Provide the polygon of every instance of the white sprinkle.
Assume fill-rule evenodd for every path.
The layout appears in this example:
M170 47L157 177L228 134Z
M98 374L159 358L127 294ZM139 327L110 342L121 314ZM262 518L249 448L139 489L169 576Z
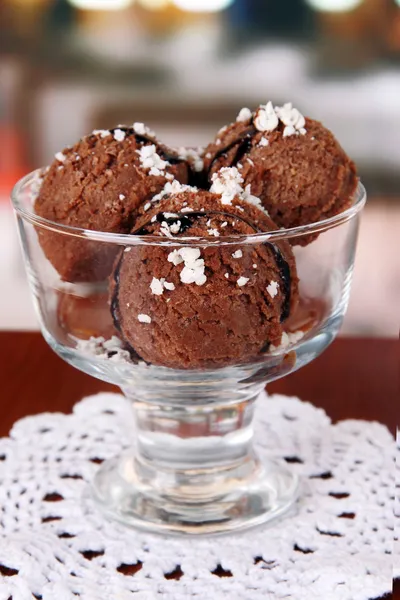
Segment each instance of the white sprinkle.
M168 256L168 262L170 262L174 264L176 266L183 262L183 258L182 258L180 250L173 250Z
M193 212L193 208L189 207L183 207L180 212L183 213Z
M62 170L65 168L63 167L65 166L61 165L57 167L57 170Z
M266 138L264 137L260 139L259 145L260 147L264 147L269 145L269 140Z
M283 133L283 137L289 137L295 135L297 135L297 132L294 126L288 125L289 126L285 126Z
M212 179L212 185L210 189L211 192L221 195L221 203L227 205L231 205L234 198L243 192L242 184L244 180L236 167L223 167L218 172L213 174Z
M248 163L252 166L254 166L254 161L252 159L248 158L247 159Z
M269 295L273 298L278 294L279 285L277 282L273 281L271 281L267 288L266 288Z
M125 139L125 132L120 129L116 129L113 136L116 141L121 142Z
M243 254L241 250L239 249L233 253L232 256L235 260L236 259L242 258Z
M80 155L76 154L75 155L75 160L78 161L81 159Z
M169 225L169 228L172 234L176 234L180 232L181 225L181 221L178 220L177 222Z
M112 338L106 340L104 337L92 337L87 340L80 340L75 338L77 350L85 354L90 354L102 359L109 360L113 362L118 362L131 363L130 353L123 349L122 342L115 336L110 337Z
M94 135L98 135L102 138L104 138L112 134L111 133L109 130L93 130L92 134Z
M149 128L143 123L138 122L134 122L132 128L133 126L134 131L139 135L152 137L156 137L156 134Z
M129 166L126 162L124 165L124 167L128 167Z
M305 335L303 331L297 330L299 331L293 332L289 332L287 335L289 339L289 343L292 344L294 344L301 340L304 336Z
M139 314L138 317L137 316L139 322L144 323L151 323L151 317L146 314Z
M237 196L245 202L256 206L268 215L259 198L251 194L251 187L249 183L243 191L242 183L244 181L242 176L236 167L223 167L211 177L213 182L210 191L217 194L221 195L221 203L227 205L231 205L233 199ZM237 208L243 212L244 212L244 208L238 205Z
M243 168L243 164L241 163L237 163L237 167L238 169L242 169Z
M256 116L254 120L254 124L257 129L262 132L267 131L271 131L275 130L278 126L279 122L278 118L271 102L269 102L265 105L261 105L257 111Z
M188 284L192 283L196 283L196 285L201 286L205 283L207 279L204 273L202 273L200 269L194 269L190 267L185 266L180 274L180 278L183 283Z
M254 264L252 265L254 269L257 269L257 264Z
M157 218L157 215L154 215L151 219L151 223L152 223L156 222Z
M221 228L224 227L226 227L228 224L226 221L221 224Z
M241 109L236 119L237 122L247 122L251 120L252 118L252 113L250 109L246 107L245 107Z
M224 277L225 275L225 279L226 277L228 280L229 276L229 273L225 273Z
M303 115L295 108L293 108L292 103L287 103L280 107L275 107L275 111L277 115L281 121L285 126L290 126L295 128L295 130L299 131L304 128L305 124L305 119Z
M162 176L164 174L161 170L156 167L151 167L149 174L155 176Z
M304 337L304 331L299 330L295 332L288 332L290 333L283 332L282 335L280 344L277 347L271 344L269 349L270 351L283 350L287 348L288 346L296 344L299 341Z
M204 162L202 156L204 149L202 148L196 148L198 149L181 147L176 150L180 159L191 161L196 172L201 172L204 166Z
M201 253L200 249L196 248L188 247L184 247L178 251L185 262L193 262L198 259L201 255Z
M162 295L163 293L163 281L164 280L153 277L152 282L151 280L150 286L151 290L154 295Z
M171 299L172 298L168 298L167 300L166 298L166 303L169 303Z
M187 191L196 192L198 188L191 186L185 185L176 180L171 182L167 182L161 192L153 197L152 200L153 203L162 200L165 196L170 195L176 195Z
M166 221L164 221L161 223L160 230L160 235L164 235L167 237L171 238L172 236L172 232L169 225Z
M207 230L207 233L212 236L219 237L220 235L219 231L217 229L213 228Z
M267 211L262 204L261 199L251 194L251 184L248 184L243 192L242 191L241 197L246 203L251 204L255 206L261 210L268 216L268 212Z
M246 285L249 280L250 279L242 276L237 281L238 286L242 287L242 286Z
M119 194L119 199L121 200L123 200L127 197L123 194Z
M220 134L225 132L226 131L228 127L226 125L222 127L221 127L218 133Z
M170 180L174 180L174 176L170 173L166 173L165 176L166 179Z
M55 155L56 160L60 162L64 162L66 160L66 156L61 152L57 152Z
M218 137L218 139L216 139L215 144L216 145L218 146L221 145L221 141Z
M127 253L131 251L132 247L129 247L125 248L124 252Z
M204 260L200 257L201 253L199 248L185 247L170 253L167 260L175 265L177 265L184 261L184 267L181 272L180 277L182 283L188 284L195 283L199 286L203 285L207 279L203 269L205 269Z
M177 218L179 215L175 213L165 212L163 214L164 218L168 219L173 218Z
M181 272L180 275L181 282L187 284L194 283L196 278L193 269L190 268L185 266Z
M180 232L181 222L179 220L174 223L170 224L166 221L163 221L161 224L160 231L165 235L168 237L171 237L171 234L176 234ZM175 218L179 216L173 213L163 213L164 217L167 218Z
M170 282L164 281L164 285L165 289L172 291L175 290L175 286L174 283Z
M128 302L126 305L126 307L130 308L128 307L130 307L130 303Z
M306 132L305 127L305 118L297 109L293 108L292 103L287 103L280 107L273 107L272 103L269 102L265 105L261 105L258 110L254 122L256 128L260 131L274 131L278 126L280 120L285 127L283 133L283 137L288 137L292 135L304 135ZM266 145L261 139L260 141L259 146Z
M209 152L205 154L206 158L210 159L212 157L212 153Z
M157 153L156 145L152 144L143 146L135 152L139 155L141 164L144 169L149 169L151 174L162 174L161 171L164 171L169 164L161 158Z
M151 202L147 202L144 206L143 209L144 211L148 211L151 206Z
M211 226L211 219L208 219L207 223L206 221L206 224L208 227Z

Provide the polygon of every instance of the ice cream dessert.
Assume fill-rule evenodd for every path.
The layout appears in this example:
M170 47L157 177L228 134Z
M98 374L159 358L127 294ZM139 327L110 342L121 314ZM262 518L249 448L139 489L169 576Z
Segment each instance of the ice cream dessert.
M280 227L290 228L315 222L332 216L348 208L351 204L358 181L354 164L345 153L331 132L317 121L305 117L289 103L281 107L275 107L269 102L253 112L246 108L241 110L235 123L223 128L212 143L205 150L204 165L208 180L212 183L214 175L223 167L236 166L244 179L244 185L250 185L252 194L258 197L274 222ZM293 239L293 243L306 244L313 238L302 237Z
M317 121L304 117L290 104L275 108L270 102L254 111L242 108L235 123L221 129L216 140L205 149L168 148L143 124L94 132L60 153L44 175L35 203L36 214L49 220L49 228L36 228L43 251L62 279L73 284L66 294L59 294L57 320L64 334L85 343L100 340L95 355L137 361L179 369L215 368L261 360L265 353L280 354L299 342L305 331L323 321L327 306L310 306L307 298L299 298L297 270L292 245L310 243L319 233L282 239L268 233L315 222L339 213L350 205L358 182L354 166L331 133ZM109 288L109 293L84 296L74 288L80 283ZM86 230L126 235L116 240L93 241ZM83 229L72 236L57 230L57 225Z
M190 174L190 168L186 160L159 142L151 131L140 122L130 127L120 127L109 130L96 131L80 140L77 144L56 154L55 159L44 176L35 204L35 213L49 220L64 225L105 232L129 233L140 205L163 189L166 182L175 179L186 184ZM84 236L75 238L39 228L37 233L44 252L63 280L74 282L100 281L109 276L118 246L87 241Z
M285 241L244 244L244 239L251 234L277 230L276 226L258 204L259 200L241 187L242 179L236 168L223 170L215 179L210 192L169 182L160 194L142 208L132 234L147 237L149 245L128 246L117 259L111 282L111 310L121 338L140 358L152 364L176 368L193 368L230 365L258 358L271 345L279 345L283 331L283 324L297 303L298 283L294 258L289 244ZM177 243L180 238L206 238L218 241L221 236L231 243L202 246L200 240ZM160 237L175 245L159 245ZM230 236L242 236L241 243ZM152 240L158 241L158 245L150 245Z

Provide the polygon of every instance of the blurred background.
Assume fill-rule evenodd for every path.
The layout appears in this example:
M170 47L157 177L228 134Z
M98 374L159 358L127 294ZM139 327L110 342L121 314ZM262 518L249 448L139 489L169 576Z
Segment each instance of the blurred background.
M170 145L205 145L221 126L234 119L241 106L253 107L270 99L275 103L290 101L305 114L323 121L335 134L357 165L370 197L362 222L352 298L342 334L389 336L398 335L400 295L400 254L398 244L400 229L400 0L0 0L0 284L0 328L36 329L37 325L28 291L8 196L13 183L30 169L47 164L59 150L95 128L107 128L119 123L146 122Z

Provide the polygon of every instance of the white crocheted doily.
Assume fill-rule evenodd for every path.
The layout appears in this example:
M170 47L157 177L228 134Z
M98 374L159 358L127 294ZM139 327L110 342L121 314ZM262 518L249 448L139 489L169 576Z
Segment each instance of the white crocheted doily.
M179 600L194 598L201 600L265 600L287 598L298 600L369 600L390 592L392 583L394 535L395 441L382 424L351 420L332 425L324 411L297 399L278 396L260 398L256 416L256 436L259 453L285 458L292 468L303 476L305 485L297 513L269 527L261 527L242 534L205 538L164 537L137 532L106 520L87 502L82 502L82 495L102 459L113 456L130 443L130 405L119 394L99 394L85 399L76 405L72 415L46 414L26 418L16 423L9 438L0 439L0 504L1 510L0 565L0 600L30 600L37 597L46 600Z

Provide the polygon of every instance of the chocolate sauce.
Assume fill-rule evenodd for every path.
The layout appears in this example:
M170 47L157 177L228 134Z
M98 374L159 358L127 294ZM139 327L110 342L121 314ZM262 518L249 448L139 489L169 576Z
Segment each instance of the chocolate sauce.
M289 316L290 312L291 296L291 277L290 268L288 264L284 258L278 246L272 243L266 242L265 244L270 248L274 255L276 263L279 269L281 280L282 285L284 289L284 301L282 305L281 318L281 322L285 321Z
M201 212L193 212L191 213L176 213L178 217L173 217L165 218L164 215L166 213L159 213L157 216L157 221L160 223L165 222L169 225L175 224L179 222L180 226L179 234L185 233L189 229L192 227L196 220L201 217L205 217L205 213Z
M113 276L114 286L112 293L112 296L110 300L110 310L114 325L117 330L122 334L121 328L119 322L119 308L118 293L120 270L122 264L122 260L124 251L122 251L121 255L117 264L114 270Z
M171 154L164 149L160 146L158 141L153 137L147 135L141 134L136 133L133 128L125 127L118 127L109 130L113 135L116 130L121 130L128 136L134 136L137 143L143 145L148 144L152 144L156 145L158 154L162 159L167 161L171 165L186 163L186 160L178 157L177 154Z
M239 163L246 153L250 151L252 144L253 137L257 134L257 130L252 126L247 129L236 139L232 142L226 146L218 150L215 155L210 165L208 172L208 177L215 163L221 156L225 156L228 152L237 146L235 155L229 165L224 165L229 167L235 166Z

